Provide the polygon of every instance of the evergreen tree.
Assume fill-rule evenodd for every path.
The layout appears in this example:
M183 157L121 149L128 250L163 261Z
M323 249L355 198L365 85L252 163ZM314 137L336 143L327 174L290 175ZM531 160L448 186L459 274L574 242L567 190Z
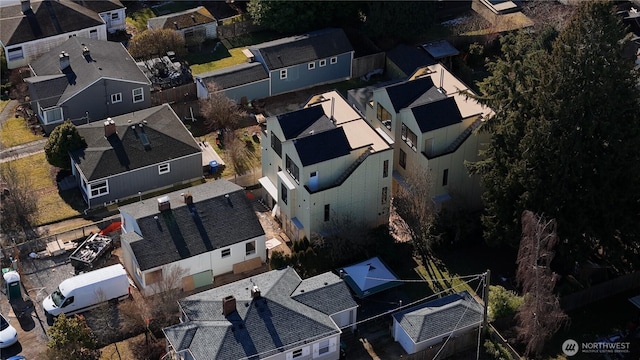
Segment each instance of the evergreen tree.
M341 27L347 25L357 23L360 6L359 2L343 1L278 1L250 0L247 6L248 11L252 18L254 23L280 33L300 33L327 27Z
M51 133L44 147L46 159L53 166L65 169L70 169L71 164L69 154L70 152L87 146L86 142L79 134L76 127L69 121L65 121L64 123L56 127Z

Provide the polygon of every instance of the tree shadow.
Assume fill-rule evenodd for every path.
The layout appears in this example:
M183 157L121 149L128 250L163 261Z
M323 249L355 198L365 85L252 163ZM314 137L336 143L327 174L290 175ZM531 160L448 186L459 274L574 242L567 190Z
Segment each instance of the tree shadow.
M227 58L232 56L227 48L223 43L207 41L202 44L200 51L192 53L188 53L185 57L189 64L192 65L203 64Z

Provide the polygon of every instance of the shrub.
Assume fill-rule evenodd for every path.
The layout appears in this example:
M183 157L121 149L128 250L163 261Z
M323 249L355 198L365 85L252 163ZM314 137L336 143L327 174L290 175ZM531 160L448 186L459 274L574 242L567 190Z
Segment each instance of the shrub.
M486 340L484 343L485 352L491 359L500 360L514 360L510 352L503 346L490 340Z
M518 309L522 304L524 300L523 296L519 296L513 291L508 290L501 286L494 286L492 284L489 288L489 299L488 312L489 320L492 321L502 318L513 317Z

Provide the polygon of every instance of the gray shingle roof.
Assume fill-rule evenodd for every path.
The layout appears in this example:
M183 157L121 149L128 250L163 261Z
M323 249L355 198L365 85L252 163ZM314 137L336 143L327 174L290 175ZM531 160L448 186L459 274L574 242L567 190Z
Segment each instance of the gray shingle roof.
M177 351L189 349L197 360L219 359L264 358L298 347L312 341L340 333L340 331L327 314L298 300L291 296L301 287L308 287L311 292L318 294L318 301L328 298L326 294L321 294L323 288L340 291L335 285L341 282L324 275L305 283L291 267L283 270L275 270L194 295L187 297L179 302L187 321L181 324L164 329L167 339ZM225 318L222 313L222 298L231 295L235 297L237 310ZM260 289L261 298L251 300L250 290L255 285ZM333 285L319 287L316 280L332 281ZM350 296L347 287L342 287L345 294L339 296ZM334 307L328 304L327 309ZM324 307L316 304L316 308Z
M338 276L330 272L328 272L303 280L291 296L296 300L325 314L331 315L358 306L351 295L348 287L344 281Z
M37 81L37 77L44 76L65 74L68 80L68 85L60 95L57 104L61 104L77 93L83 90L89 85L102 78L107 78L143 84L151 84L149 80L138 67L133 59L121 43L86 38L72 37L70 39L41 56L30 64L36 76L32 81ZM59 55L64 50L69 56L70 66L64 72L60 70L60 60ZM86 57L82 54L85 46L89 49L90 56ZM59 94L47 94L50 96Z
M478 326L483 319L483 308L466 290L457 294L453 294L394 314L393 317L407 333L414 342L418 343L435 338L440 338L447 335L457 329L461 329L470 326Z
M452 125L462 121L462 116L456 103L454 97L449 97L440 100L418 106L411 109L422 133Z
M87 148L74 151L71 155L87 180L91 181L111 176L147 166L164 162L187 155L201 153L200 147L168 104L154 107L111 118L116 124L117 134L104 138L104 122L99 121L77 127L78 131L84 138L87 144ZM144 131L150 143L150 147L146 149L139 137Z
M191 9L162 16L155 17L148 20L148 24L154 29L165 29L180 30L190 28L199 25L215 22L216 20L207 9L200 5L199 7Z
M226 68L197 75L195 78L200 79L206 83L214 82L222 89L227 89L261 80L268 79L269 76L262 64L256 62L252 63L246 63Z
M99 13L116 10L125 8L123 4L118 0L73 0L84 7L96 12Z
M159 212L157 200L152 199L120 207L120 211L129 214L135 218L140 229L142 240L131 242L131 248L142 271L167 264L264 235L264 231L244 190L240 187L225 180L218 180L167 194L171 203L171 209ZM185 204L180 194L189 192L193 197L193 204ZM229 198L224 197L228 194Z
M346 35L342 29L329 28L297 36L289 37L260 44L249 47L250 51L261 54L269 71L338 55L354 51Z
M34 99L41 99L39 102L41 107L45 109L47 108L56 106L61 96L69 85L69 81L66 74L59 74L55 75L49 75L26 78L25 82L29 84L30 93Z
M31 1L31 10L24 15L20 4L4 6L0 7L0 40L4 46L14 45L89 28L105 24L97 13L78 4L67 0L58 1Z

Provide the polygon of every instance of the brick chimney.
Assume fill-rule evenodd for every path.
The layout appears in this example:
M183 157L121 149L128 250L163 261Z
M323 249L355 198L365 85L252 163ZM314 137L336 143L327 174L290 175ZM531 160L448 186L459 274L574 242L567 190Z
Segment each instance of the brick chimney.
M68 53L67 53L64 51L62 51L59 56L60 62L60 70L62 71L69 67L70 65L70 59Z
M110 118L106 118L108 119L104 122L104 126L105 138L110 138L108 137L116 133L116 127L115 122Z
M170 210L171 209L170 200L168 196L164 196L157 199L158 203L158 209L161 213L163 211Z
M21 10L23 14L31 10L30 0L21 0Z
M236 309L236 301L235 297L230 295L223 298L223 314L225 317L232 313L237 310Z

